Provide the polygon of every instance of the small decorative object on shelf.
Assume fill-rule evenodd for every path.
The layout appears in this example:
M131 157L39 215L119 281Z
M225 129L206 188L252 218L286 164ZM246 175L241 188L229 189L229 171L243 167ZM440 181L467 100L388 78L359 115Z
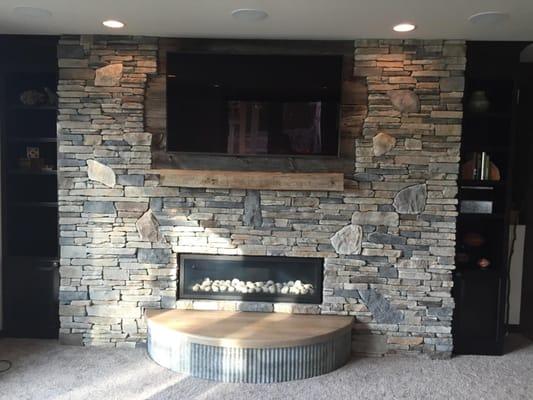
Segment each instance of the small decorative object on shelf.
M40 151L39 147L32 147L28 146L27 148L26 146L26 154L28 159L39 159L40 157Z
M483 257L477 261L477 265L482 269L484 269L488 268L491 264L490 260L486 258Z
M57 94L46 86L42 89L32 89L24 91L20 94L19 99L22 104L26 106L38 106L51 105L49 106L57 105Z
M499 169L490 159L490 155L485 152L476 153L478 152L472 154L468 161L465 162L462 166L462 171L461 175L463 180L480 180L501 181L501 174Z
M456 255L456 260L458 264L466 264L470 260L470 256L466 253L462 252L458 252Z
M481 90L477 90L472 92L471 96L468 102L468 110L475 113L480 113L487 112L490 107L490 102L485 91Z
M465 200L460 200L460 212L468 214L492 214L493 210L493 201Z
M479 179L481 180L485 180L489 179L490 173L490 157L486 152L482 152L481 154L479 166Z
M45 167L45 159L40 157L40 148L33 146L26 146L26 158L21 157L17 159L17 165L19 169L26 170L43 170Z
M46 94L41 91L32 89L33 90L27 90L21 93L19 98L22 104L28 106L37 106L46 104L48 98Z
M48 98L47 103L50 105L57 105L58 103L58 97L56 93L54 91L47 87L45 87L44 90Z
M483 245L486 241L484 237L480 234L475 232L469 232L464 235L464 243L469 246L474 247L479 247Z

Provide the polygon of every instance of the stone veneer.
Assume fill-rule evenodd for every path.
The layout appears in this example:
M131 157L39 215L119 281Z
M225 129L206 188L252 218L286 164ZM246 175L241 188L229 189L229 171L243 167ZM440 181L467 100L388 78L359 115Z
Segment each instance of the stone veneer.
M369 103L355 109L351 122L364 118L364 124L356 143L355 169L343 192L269 191L222 190L161 187L157 175L151 172L150 135L145 133L144 101L147 81L157 75L157 38L85 36L63 36L59 48L59 151L58 155L61 247L60 336L64 342L89 345L132 346L146 339L146 327L142 315L143 308L189 308L344 314L355 315L353 351L377 354L404 352L448 356L452 350L451 321L454 303L450 293L454 261L456 201L465 59L465 43L456 41L356 40L354 78L366 80ZM325 263L323 305L305 305L177 300L177 255L183 252L194 253L324 257Z

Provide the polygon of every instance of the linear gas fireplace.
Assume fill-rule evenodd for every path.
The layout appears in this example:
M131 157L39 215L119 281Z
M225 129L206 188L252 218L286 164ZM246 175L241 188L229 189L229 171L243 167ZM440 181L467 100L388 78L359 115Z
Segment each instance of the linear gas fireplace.
M323 259L319 258L240 256L227 256L192 254L182 254L180 258L180 287L179 298L184 299L203 299L303 303L320 304L322 300Z

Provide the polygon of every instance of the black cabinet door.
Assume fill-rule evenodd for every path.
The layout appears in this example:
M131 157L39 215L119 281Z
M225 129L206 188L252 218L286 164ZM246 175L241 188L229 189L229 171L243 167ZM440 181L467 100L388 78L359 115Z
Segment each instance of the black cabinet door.
M4 261L4 309L6 334L13 337L50 338L57 338L59 326L58 307L59 276L58 265L58 260L27 257L6 257Z
M456 273L454 279L454 296L456 304L453 325L454 351L458 354L486 354L497 355L503 353L503 315L504 305L502 301L505 288L504 281L496 270L464 270Z

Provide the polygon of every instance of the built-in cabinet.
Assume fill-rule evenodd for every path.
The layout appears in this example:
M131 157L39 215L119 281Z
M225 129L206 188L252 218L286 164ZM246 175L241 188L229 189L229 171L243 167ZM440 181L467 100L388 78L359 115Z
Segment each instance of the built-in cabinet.
M507 324L509 285L509 251L510 225L517 222L511 220L513 181L520 172L513 169L516 154L515 141L517 129L519 94L519 69L520 51L525 45L521 43L504 43L470 42L467 46L467 64L465 82L461 159L461 167L459 179L459 212L457 227L456 267L453 292L456 304L453 326L455 352L461 354L502 354L504 350L504 339L507 332Z
M57 170L57 136L56 132L57 110L57 60L56 51L57 43L56 38L8 37L2 38L3 54L10 54L1 70L2 88L1 92L2 136L2 237L4 333L9 336L24 337L58 337L58 292L59 288Z

